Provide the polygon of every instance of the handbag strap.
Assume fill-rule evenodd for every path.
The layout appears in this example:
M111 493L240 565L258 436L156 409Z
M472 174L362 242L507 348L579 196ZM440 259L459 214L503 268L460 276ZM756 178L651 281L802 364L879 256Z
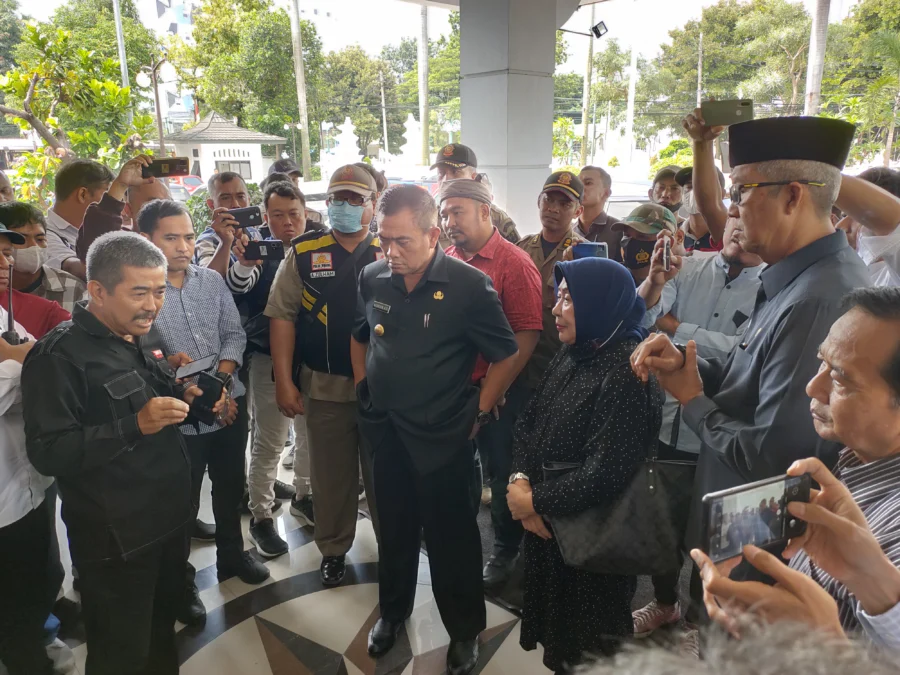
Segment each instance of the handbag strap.
M332 283L329 288L330 293L326 292L320 295L316 302L305 317L306 322L313 322L323 308L327 305L332 295L336 294L339 287L350 274L355 271L356 264L364 254L371 244L374 238L374 234L369 233L367 237L357 245L350 257L341 267L337 272Z

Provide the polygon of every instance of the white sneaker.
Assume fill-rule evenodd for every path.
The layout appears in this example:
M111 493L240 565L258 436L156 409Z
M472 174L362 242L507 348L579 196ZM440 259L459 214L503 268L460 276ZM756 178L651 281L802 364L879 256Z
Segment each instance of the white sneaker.
M293 469L294 464L295 452L295 447L291 446L289 450L285 455L282 461L282 466L287 469Z
M634 638L643 638L649 636L656 630L664 626L676 623L681 620L680 604L672 606L661 605L654 599L649 604L633 613L634 633Z

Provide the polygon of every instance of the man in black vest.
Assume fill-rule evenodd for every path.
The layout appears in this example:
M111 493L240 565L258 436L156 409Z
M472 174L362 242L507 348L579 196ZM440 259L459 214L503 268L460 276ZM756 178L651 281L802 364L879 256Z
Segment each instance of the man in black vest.
M278 462L289 432L290 420L281 415L276 404L269 339L269 318L264 314L271 288L280 264L279 260L247 261L244 257L247 240L245 236L235 241L234 250L237 260L226 273L226 283L234 294L243 326L247 334L247 354L249 358L249 387L253 416L253 437L248 475L249 505L251 514L250 535L262 557L273 558L288 552L288 545L278 534L272 514L276 507L276 481ZM306 226L305 197L290 181L275 181L268 184L265 190L263 203L270 240L282 241L286 251L290 249L292 239L302 235ZM308 498L308 462L300 460L295 468L295 481L298 485L299 498ZM298 438L304 437L306 433L298 430Z
M375 182L368 172L357 166L349 165L339 168L330 179L327 203L331 230L309 232L293 240L292 247L275 278L265 315L271 319L270 336L278 409L289 419L305 414L310 455L312 491L315 497L315 539L323 558L320 570L324 586L340 585L345 573L345 555L352 545L357 523L359 463L361 458L370 507L374 505L368 479L368 454L360 453L356 416L356 399L350 355L350 337L357 299L357 280L361 269L381 256L377 240L367 230L374 213ZM291 513L305 516L296 499L292 500Z

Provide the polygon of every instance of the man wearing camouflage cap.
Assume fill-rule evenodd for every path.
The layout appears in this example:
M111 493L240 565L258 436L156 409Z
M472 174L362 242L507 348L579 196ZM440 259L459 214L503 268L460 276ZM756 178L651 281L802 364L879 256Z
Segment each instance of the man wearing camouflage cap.
M473 150L467 146L460 144L447 144L437 154L436 162L429 168L438 170L438 188L442 186L445 181L460 179L471 179L478 180L477 165L477 158ZM513 221L509 215L492 203L491 208L491 221L503 237L514 244L518 243L520 236ZM442 248L450 247L450 241L443 233L440 240Z
M623 264L632 272L636 285L640 285L647 277L650 271L650 264L658 234L664 231L670 232L674 237L678 228L674 214L668 209L657 204L643 204L635 209L622 221L613 225L613 231L623 231L621 246Z
M670 210L674 215L678 225L683 219L677 214L683 203L683 186L676 181L676 177L682 168L675 165L669 165L658 170L654 177L652 186L648 191L648 197L652 203L660 205Z
M315 497L315 540L324 558L320 570L323 585L340 585L345 573L345 555L352 545L356 532L358 491L358 465L362 462L370 508L375 506L369 482L370 470L367 452L360 452L356 416L356 398L350 354L350 332L356 308L359 270L382 256L376 237L367 230L374 213L375 181L367 171L351 164L338 169L330 179L327 202L331 230L308 232L294 239L274 280L265 313L270 319L270 342L278 408L287 417L306 415L312 492ZM313 523L312 502L298 499L291 502L291 513Z

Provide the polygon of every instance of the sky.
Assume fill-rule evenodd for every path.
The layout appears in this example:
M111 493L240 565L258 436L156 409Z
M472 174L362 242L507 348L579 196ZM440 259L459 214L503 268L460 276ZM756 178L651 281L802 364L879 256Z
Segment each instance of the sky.
M303 18L310 18L316 23L326 51L337 50L357 43L370 54L377 55L385 45L399 43L403 37L416 37L420 29L420 6L401 0L299 0ZM658 53L660 44L668 39L668 31L700 16L703 7L714 4L714 0L614 0L596 5L596 20L605 22L609 31L604 39L618 38L622 44L627 45L637 42L639 51L643 56L652 57ZM570 57L558 72L583 72L587 61L588 38L569 34L567 38ZM449 10L431 6L429 10L429 35L433 40L449 32ZM32 17L45 21L64 0L19 0ZM587 31L590 25L590 7L580 8L564 27L572 30ZM831 21L838 21L846 15L856 0L832 0ZM808 10L812 11L816 0L803 0ZM156 0L134 0L140 5L155 4ZM288 7L290 0L274 0L278 6Z

